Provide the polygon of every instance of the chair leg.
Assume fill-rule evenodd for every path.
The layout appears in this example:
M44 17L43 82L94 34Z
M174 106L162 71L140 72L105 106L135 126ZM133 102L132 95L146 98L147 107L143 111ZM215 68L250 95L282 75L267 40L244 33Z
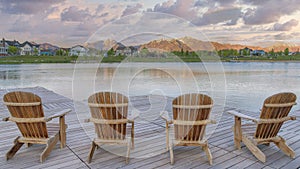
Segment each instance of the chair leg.
M252 153L256 158L262 162L266 162L266 157L264 153L251 141L248 138L244 137L242 139L243 142L246 146Z
M126 164L130 163L129 162L130 156L130 150L131 148L130 141L127 146L127 150L126 159Z
M131 135L131 148L134 149L134 122L132 122Z
M283 138L279 136L280 137L280 141L279 142L275 142L275 145L280 149L287 155L292 158L295 158L295 152L288 146Z
M65 120L64 116L62 117L60 117L59 119L60 129L60 133L59 131L60 135L59 138L61 145L60 143L60 147L61 149L65 147L66 145L66 131L67 125L65 124Z
M209 161L209 164L212 165L212 155L208 146L208 144L206 144L206 145L202 147L206 153L207 157Z
M166 149L168 152L169 148L169 126L167 121L166 123Z
M93 140L92 143L88 157L87 162L90 163L91 163L92 158L96 147L98 147L98 144L97 146Z
M59 134L57 134L54 138L49 140L46 147L40 156L40 161L41 163L45 161L45 160L49 155L50 153L57 143L59 139Z
M174 159L173 146L172 144L169 145L170 159L171 165L175 164L174 163Z
M11 159L22 146L24 143L17 142L19 141L17 140L21 137L17 137L14 141L14 146L7 152L6 156L6 160L7 160Z
M237 149L238 148L240 151L241 147L242 136L241 125L241 118L239 117L235 117L234 132L234 143Z

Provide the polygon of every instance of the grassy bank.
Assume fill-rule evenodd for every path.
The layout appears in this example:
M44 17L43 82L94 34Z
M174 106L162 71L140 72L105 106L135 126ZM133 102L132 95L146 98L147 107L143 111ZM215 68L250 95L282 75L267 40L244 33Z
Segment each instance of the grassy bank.
M71 63L76 61L77 57L69 56L10 56L6 57L1 57L0 60L0 64L16 64L33 63Z
M297 62L300 61L300 55L293 55L291 56L283 56L269 57L271 56L267 57L258 56L246 57L237 57L239 58L230 57L222 58L222 61L249 61L266 62L295 62L293 61Z
M10 56L6 57L0 57L0 64L15 64L38 63L71 63L80 62L84 63L88 62L95 63L99 62L101 58L99 57L91 56L87 57L87 56L83 57L69 56ZM153 57L130 57L126 58L126 56L111 56L102 58L101 63L108 63L121 62L125 60L132 62L202 62L199 58L194 56L190 57L185 56L183 57L159 57L161 58ZM246 61L269 62L287 62L300 61L300 55L294 55L292 56L267 57L256 56L258 57L223 57L219 58L224 62L229 61L234 61L241 62ZM206 57L205 60L209 60L209 57Z
M114 56L99 58L101 57L87 56L82 57L66 56L10 56L6 57L0 57L0 64L18 64L39 63L73 63L77 62L88 63L86 62L96 63L100 61L100 59L102 63L115 63L121 62L125 60L132 62L178 62L182 61L187 62L198 62L202 61L199 58L195 57L191 58L187 58L187 57L179 59L180 58L168 58L140 57L132 57L126 58L126 56Z

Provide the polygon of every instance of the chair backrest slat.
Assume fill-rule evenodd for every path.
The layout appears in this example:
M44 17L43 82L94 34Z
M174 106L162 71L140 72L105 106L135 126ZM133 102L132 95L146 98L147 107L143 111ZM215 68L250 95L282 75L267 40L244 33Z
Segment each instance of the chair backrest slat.
M173 119L178 121L181 123L175 123L174 125L175 139L181 141L201 141L205 135L206 124L207 125L206 121L209 117L213 103L213 101L209 96L201 94L191 93L193 94L188 94L182 95L178 97L173 100ZM193 125L192 121L198 121L198 126L196 122Z
M282 118L287 117L292 107L295 103L296 99L296 95L292 93L278 93L267 98L264 102L260 117L262 119L278 119ZM258 139L265 139L275 137L278 133L283 123L283 122L279 123L258 124L254 137Z
M100 123L94 123L96 133L99 139L108 140L122 140L126 138L126 127L127 123L125 119L127 119L128 111L128 98L122 94L111 92L100 92L92 95L88 98L88 101L91 113L92 118L97 119ZM117 123L111 123L114 119ZM109 123L104 123L106 119Z
M16 118L33 119L32 122L28 122L16 123L23 137L30 138L48 138L48 134L45 122L35 122L34 123L35 119L40 119L44 117L44 114L40 97L34 94L29 92L15 91L16 92L11 92L4 95L3 99L12 117Z

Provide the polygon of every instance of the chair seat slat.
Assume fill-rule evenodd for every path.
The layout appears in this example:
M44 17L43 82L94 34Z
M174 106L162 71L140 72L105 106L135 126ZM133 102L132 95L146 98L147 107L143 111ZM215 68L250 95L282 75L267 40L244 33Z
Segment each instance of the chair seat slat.
M110 120L98 119L94 118L90 118L89 121L97 124L124 124L128 122L128 119L122 119Z
M207 120L193 121L189 121L177 120L173 120L173 124L178 125L192 125L190 126L195 125L204 125L214 123L216 122L213 120Z
M188 109L208 109L213 107L213 105L211 104L209 105L173 105L173 108Z
M88 103L88 104L90 107L103 108L119 107L123 107L128 106L128 103L123 103L109 104L104 104L92 103Z

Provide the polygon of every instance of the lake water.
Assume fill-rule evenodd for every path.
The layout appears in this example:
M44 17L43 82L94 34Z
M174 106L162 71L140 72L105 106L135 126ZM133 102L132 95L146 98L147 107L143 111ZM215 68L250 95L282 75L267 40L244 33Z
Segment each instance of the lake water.
M253 111L258 111L261 107L264 99L273 94L280 92L293 92L300 98L300 63L258 63L254 62L236 63L139 63L93 64L34 64L12 65L0 65L0 89L18 88L40 86L56 92L60 94L79 101L86 101L87 97L96 91L105 90L111 90L123 93L130 96L156 94L174 97L183 93L194 92L200 92L205 93L213 97L216 104L224 105L228 107L238 108ZM299 104L292 109L299 110Z

